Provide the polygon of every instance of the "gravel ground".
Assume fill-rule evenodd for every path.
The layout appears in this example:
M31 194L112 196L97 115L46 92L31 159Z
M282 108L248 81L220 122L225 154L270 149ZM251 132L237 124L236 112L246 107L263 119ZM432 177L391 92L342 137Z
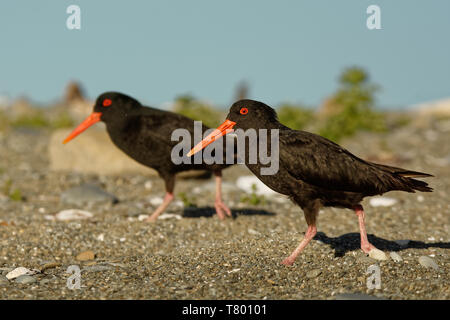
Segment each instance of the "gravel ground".
M362 134L344 143L353 152L363 157L434 174L435 178L427 179L436 192L417 194L393 192L384 196L398 200L393 206L373 207L365 200L367 228L371 242L387 254L388 260L378 261L368 257L359 249L359 237L356 215L348 210L326 208L320 212L318 223L319 233L291 268L279 263L298 245L306 226L301 210L283 196L266 197L264 202L254 206L242 201L242 191L235 186L236 177L250 174L244 166L236 166L224 172L224 200L233 209L234 217L220 222L213 213L213 180L178 180L176 194L183 192L189 201L195 203L200 209L184 208L180 200L172 205L167 212L177 214L150 225L139 221L139 215L150 213L163 193L163 183L157 177L133 175L114 177L48 172L47 145L50 133L41 131L17 130L0 136L0 185L4 193L10 179L11 190L19 189L25 201L15 201L4 195L0 195L0 299L341 299L355 293L386 299L450 299L449 256L450 124L449 120L438 122L427 128L404 127L389 135ZM106 201L80 205L63 203L60 198L64 191L86 183L95 185L120 199L116 204ZM93 217L85 220L63 221L51 220L60 210L77 208L93 212ZM70 290L67 286L67 267L77 265L81 270L81 290ZM367 289L368 268L371 264L380 267L381 289ZM29 277L7 280L5 276L18 266L37 270ZM80 261L79 254L89 250L95 254L95 260ZM388 255L393 251L403 259L397 262ZM437 268L426 267L419 262L419 257L423 264L436 262Z

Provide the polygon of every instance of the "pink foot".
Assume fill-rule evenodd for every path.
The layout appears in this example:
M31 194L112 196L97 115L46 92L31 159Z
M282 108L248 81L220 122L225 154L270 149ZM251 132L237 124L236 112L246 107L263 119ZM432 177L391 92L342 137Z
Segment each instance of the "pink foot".
M227 216L232 216L230 209L222 202L221 201L217 201L216 200L215 205L216 212L220 220L226 219L224 218Z
M361 249L362 249L364 253L368 254L372 249L376 249L376 247L371 244L368 242L364 244L361 244Z
M293 265L293 264L295 260L295 258L287 257L289 258L284 259L281 263L284 265L289 266Z

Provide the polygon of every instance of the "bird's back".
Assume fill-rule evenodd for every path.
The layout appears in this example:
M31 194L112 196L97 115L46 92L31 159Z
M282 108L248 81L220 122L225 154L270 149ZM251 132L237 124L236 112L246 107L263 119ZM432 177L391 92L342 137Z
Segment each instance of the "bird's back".
M432 191L425 182L414 179L412 177L429 177L429 174L368 162L354 155L347 150L323 137L307 132L288 129L280 131L280 163L293 177L319 189L347 192L359 193L365 196L380 194L390 191L397 190L410 192L419 191Z

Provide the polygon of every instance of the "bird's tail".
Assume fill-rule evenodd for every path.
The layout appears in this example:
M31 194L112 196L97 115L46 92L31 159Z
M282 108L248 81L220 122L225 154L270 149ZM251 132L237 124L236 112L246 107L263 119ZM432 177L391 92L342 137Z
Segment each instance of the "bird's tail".
M433 190L426 182L419 180L413 178L420 178L433 177L433 175L425 173L403 169L401 168L390 166L378 164L373 164L382 170L390 173L401 180L402 184L405 188L403 190L411 192L419 191L424 192L432 192Z

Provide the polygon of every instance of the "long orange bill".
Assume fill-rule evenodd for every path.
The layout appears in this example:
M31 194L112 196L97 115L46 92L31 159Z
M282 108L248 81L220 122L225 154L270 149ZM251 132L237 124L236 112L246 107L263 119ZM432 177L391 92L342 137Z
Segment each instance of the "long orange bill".
M193 148L190 151L187 155L189 157L206 147L208 145L215 141L219 138L233 131L232 127L234 127L236 123L230 120L225 120L225 122L223 123L216 129Z
M90 116L85 119L80 125L71 132L63 142L65 144L74 138L81 133L94 124L100 121L102 113L100 112L93 112Z

